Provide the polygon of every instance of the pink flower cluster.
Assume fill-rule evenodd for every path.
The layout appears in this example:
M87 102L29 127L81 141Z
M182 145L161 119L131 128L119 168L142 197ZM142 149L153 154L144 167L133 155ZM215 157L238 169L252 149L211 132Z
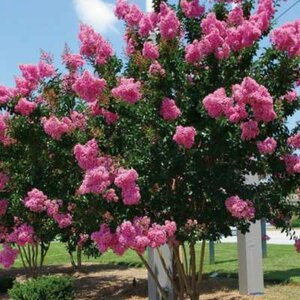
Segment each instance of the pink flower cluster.
M263 154L272 154L276 150L277 144L276 140L274 138L270 137L269 137L262 141L257 142L257 146L260 153Z
M296 57L300 56L300 20L297 20L293 22L289 22L278 28L273 30L271 33L271 39L276 48L281 51L286 51L290 57Z
M0 264L2 264L5 269L9 269L14 263L19 252L18 250L11 248L9 244L4 244L3 248L0 252Z
M186 0L182 0L180 3L181 8L184 14L187 18L196 18L201 16L205 11L205 7L200 5L199 4L199 0L190 0L192 1Z
M140 91L141 85L142 84L138 81L135 82L133 78L121 78L121 79L118 86L112 89L112 94L114 97L119 98L131 104L133 104L140 100L142 98L142 94Z
M7 237L8 242L14 243L21 247L23 247L28 244L35 244L36 240L36 239L33 227L29 225L25 224L23 224L19 226L14 228L13 232L10 235L9 233L8 239Z
M159 26L160 33L162 38L164 39L171 40L179 36L180 32L180 22L176 15L176 12L169 7L168 6L165 2L162 2L160 6L159 21L158 28Z
M54 219L54 220L58 225L61 229L68 227L72 224L72 216L68 213L59 213L59 210L62 206L62 200L52 200L48 199L46 195L41 191L35 188L28 192L26 197L23 201L26 208L33 212L39 213L46 212L49 217Z
M296 149L300 149L300 132L297 132L296 134L288 138L288 145Z
M63 56L63 61L66 66L71 72L75 72L85 64L85 62L82 56L83 55L70 53L65 53Z
M255 138L259 135L259 131L258 122L252 120L245 122L241 123L240 127L241 127L242 132L241 137L242 140L250 140Z
M218 20L214 12L207 14L206 18L202 20L201 25L203 37L200 41L194 40L192 44L187 45L186 50L186 61L190 63L198 63L203 58L209 54L214 53L217 59L224 59L230 57L230 50L237 51L252 46L261 36L263 32L267 30L270 24L270 21L275 11L274 9L272 0L260 0L258 6L257 12L248 19L244 19L242 10L239 6L235 7L228 15L227 22Z
M176 128L176 132L173 137L173 140L178 144L183 146L187 149L190 149L193 145L195 140L196 132L195 128L190 126L191 127L177 126Z
M150 226L150 219L146 217L136 217L133 222L125 221L116 229L115 233L113 233L107 224L102 224L99 231L92 234L91 237L95 242L99 251L102 253L106 252L110 248L118 255L122 255L126 250L131 249L141 254L143 254L148 246L152 248L156 248L167 243L169 239L173 239L176 231L176 226L175 222L165 221L165 225L159 225L155 223Z
M295 240L295 245L294 243L297 252L300 253L300 239L296 239L298 240Z
M138 176L137 172L133 169L125 170L127 169L119 169L116 177L114 181L115 185L120 188L121 188L122 192L123 203L126 205L134 205L138 204L141 198L140 191L140 190L136 183Z
M299 156L296 154L291 154L283 157L283 159L285 163L287 172L291 174L296 173L300 173L300 156Z
M8 175L6 173L2 172L0 172L0 190L4 190L7 185L9 181L10 180Z
M166 71L165 70L159 63L158 61L155 61L150 65L149 70L149 74L153 76L161 76L161 77L165 76Z
M41 119L41 123L45 132L49 135L50 135L52 139L57 140L61 138L63 134L66 134L71 132L77 129L84 130L86 127L86 118L83 114L76 111L72 111L70 117L72 118L67 117L63 117L60 121L56 116L52 116L48 118L44 117Z
M174 120L178 118L181 114L181 110L177 107L175 101L172 99L168 98L164 98L160 109L160 113L164 120Z
M157 46L152 42L145 42L143 46L143 48L142 53L145 58L154 60L158 59L159 55L159 50Z
M118 197L114 188L108 188L114 183L117 187L121 188L123 203L126 205L137 205L141 197L139 188L136 183L138 175L134 169L127 170L122 168L115 170L112 159L108 156L99 156L99 148L95 139L88 141L85 145L77 144L74 148L74 155L79 165L85 172L83 181L78 191L81 194L86 194L90 193L97 194L101 194L109 202L118 202Z
M16 106L15 107L15 111L20 113L21 115L25 116L29 116L37 107L37 103L28 101L26 98L21 98L18 102Z
M203 104L208 113L211 117L216 118L223 116L226 116L230 122L237 123L248 118L248 114L246 110L246 105L248 105L252 108L255 121L254 119L241 124L242 134L242 139L245 140L251 139L257 137L259 133L258 122L260 121L267 123L274 120L277 116L274 110L273 99L266 88L264 86L260 85L253 79L247 76L240 85L238 84L232 86L232 98L227 97L224 88L220 88L213 93L205 97L203 101Z
M113 124L117 122L119 118L119 115L106 109L99 106L97 102L92 102L94 103L90 103L89 106L91 113L92 116L96 116L100 115L104 117L106 123L109 125Z
M297 100L298 95L296 90L291 90L293 91L288 91L285 95L281 97L282 99L288 101L290 103L292 103Z
M96 101L97 97L102 94L102 93L106 86L106 82L104 79L100 79L94 76L87 70L85 70L82 75L82 76L78 77L72 87L74 91L75 92L83 99L89 102L92 102Z
M23 64L19 66L19 67L21 71L22 77L16 77L15 82L16 80L16 93L22 95L26 97L26 96L30 95L31 92L37 88L40 81L41 80L52 76L56 73L55 72L54 66L43 61L40 61L38 65L28 64Z
M157 13L153 12L151 12L142 16L141 20L140 20L138 25L139 29L138 32L141 37L145 37L149 36L151 32L153 32L156 26L158 21L158 17Z
M241 199L237 196L234 196L230 197L225 201L225 205L227 209L231 214L234 217L238 219L242 219L249 220L254 218L255 216L255 209L252 202L248 200L243 200Z
M102 36L94 31L93 28L87 25L81 24L80 26L79 39L81 43L80 48L80 54L90 59L94 59L97 64L102 65L106 63L109 58L113 55L113 51L111 46L108 42L104 40Z
M7 103L10 99L14 97L14 90L11 88L5 87L7 86L0 85L0 105Z
M8 201L5 199L0 199L0 216L4 216L6 214L8 207Z

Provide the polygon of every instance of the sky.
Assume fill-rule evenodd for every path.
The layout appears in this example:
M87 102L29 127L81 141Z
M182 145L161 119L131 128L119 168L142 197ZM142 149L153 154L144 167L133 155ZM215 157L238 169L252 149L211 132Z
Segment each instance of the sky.
M92 26L106 38L111 42L114 48L119 55L123 55L122 50L124 45L122 37L123 31L123 23L117 20L112 11L116 0L0 0L0 83L9 86L13 86L14 82L14 76L19 74L18 65L22 63L37 63L42 49L54 55L56 65L59 66L60 58L66 42L73 52L77 52L79 45L77 35L80 21L87 23ZM295 7L279 18L278 25L300 18L300 2ZM282 1L282 5L277 14L278 16L298 0L290 0L286 1ZM144 10L146 0L131 0ZM300 112L293 117L292 122L300 120ZM175 2L175 0L171 0L170 3ZM205 0L200 1L202 4Z

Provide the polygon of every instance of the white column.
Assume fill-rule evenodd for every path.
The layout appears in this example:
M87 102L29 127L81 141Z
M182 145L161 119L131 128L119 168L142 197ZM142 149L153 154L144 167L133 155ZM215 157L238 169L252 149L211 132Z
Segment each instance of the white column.
M168 298L169 300L173 300L174 298L173 292L172 285L164 269L159 256L157 250L148 247L148 262L151 268L158 278L161 286L165 290L169 297ZM152 277L148 271L148 300L161 300L160 294L156 284ZM171 274L172 273L173 267L173 259L172 254L168 245L160 246L160 250L165 261L166 265Z
M250 225L250 232L244 235L238 232L238 249L239 271L239 288L240 294L245 295L259 295L263 294L264 290L263 269L262 254L261 231L261 222L256 220L256 223Z

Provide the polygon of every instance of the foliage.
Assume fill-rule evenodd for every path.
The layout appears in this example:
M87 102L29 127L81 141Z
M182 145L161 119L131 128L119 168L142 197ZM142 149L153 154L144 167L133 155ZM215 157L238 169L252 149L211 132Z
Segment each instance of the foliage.
M67 276L42 276L37 279L31 279L23 283L18 283L16 282L11 290L9 290L9 296L14 300L56 300L58 299L71 300L75 299L74 292L73 281L71 277Z

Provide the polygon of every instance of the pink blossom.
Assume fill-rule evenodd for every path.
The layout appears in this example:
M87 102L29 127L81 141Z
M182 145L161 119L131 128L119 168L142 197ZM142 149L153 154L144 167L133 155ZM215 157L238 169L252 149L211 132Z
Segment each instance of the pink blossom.
M78 54L67 53L63 55L63 61L67 68L71 70L73 72L78 70L78 68L81 68L85 63L84 59L83 59L82 55Z
M152 248L156 248L161 246L167 242L167 236L166 231L159 225L155 224L149 229L147 237L150 241L149 246Z
M295 240L295 247L297 252L300 253L300 239L296 239L298 240Z
M0 264L2 264L5 269L9 269L14 263L19 252L19 251L10 247L9 244L4 244L3 248L0 252Z
M49 135L55 140L59 140L62 136L64 134L68 133L73 130L73 126L72 122L69 118L65 117L60 120L56 117L52 116L48 119L44 117L41 119L41 123L43 127L45 132Z
M8 207L8 201L5 199L0 199L0 216L4 216L6 214Z
M300 156L299 156L296 154L292 154L288 155L285 155L283 158L283 159L285 163L287 172L291 174L296 173L300 173Z
M18 227L15 227L13 231L8 237L8 241L14 243L16 243L18 246L23 247L28 244L34 244L35 242L35 237L34 230L32 226L25 224L23 224Z
M166 73L162 66L157 62L159 61L155 61L150 65L149 70L150 75L157 76L161 76L162 78L165 74Z
M39 213L46 210L47 209L46 205L47 197L43 192L35 188L29 192L27 193L27 197L23 200L25 207L29 209L30 211Z
M49 217L52 217L58 214L60 206L61 208L63 203L62 200L56 199L53 200L46 200L45 203L46 210Z
M248 140L256 138L259 134L259 132L258 123L255 121L250 120L250 121L245 122L240 125L240 126L242 130L242 134L241 136L242 140Z
M183 146L188 149L190 149L193 145L195 140L196 132L195 128L193 127L176 126L176 132L173 137L173 140L178 144Z
M9 176L5 173L4 172L0 172L0 190L4 190L10 180Z
M114 181L115 185L121 188L127 188L125 187L130 186L134 183L135 183L138 178L138 173L133 169L120 169L118 172L117 176Z
M74 128L77 128L81 130L85 130L86 128L87 117L82 113L80 113L76 111L72 111L71 114L71 119Z
M85 170L94 168L95 167L99 165L98 157L99 149L97 143L95 139L93 139L89 141L84 145L78 144L74 147L74 151L75 157L80 167Z
M224 88L218 88L214 93L210 94L203 99L203 104L210 117L214 118L218 118L227 113L232 103L232 99L227 97L226 92Z
M100 115L104 117L106 123L109 125L113 124L117 122L119 118L119 116L117 113L111 112L99 106L97 102L95 102L89 104L89 107L93 116L97 116Z
M93 28L87 25L81 24L80 26L79 39L81 43L80 48L80 54L89 58L95 59L96 63L100 65L105 64L109 58L113 55L113 51L111 45L106 41L105 41L101 35L95 32Z
M140 21L143 16L143 14L137 5L133 4L132 3L129 7L129 12L125 15L124 19L126 23L129 27L137 26L138 25Z
M38 86L38 82L30 81L29 81L25 79L20 77L16 77L15 79L16 87L16 94L20 94L25 97L29 96Z
M253 207L253 203L248 200L243 200L241 199L237 196L233 196L229 198L225 201L225 203L226 207L233 217L240 219L244 219L249 220L254 218L255 216L255 208Z
M129 13L130 9L130 7L127 1L123 0L118 0L114 9L114 12L116 16L120 19L124 19L127 14Z
M174 120L178 118L181 114L181 112L179 108L177 107L175 102L173 99L165 98L164 98L160 109L160 113L162 117L166 120Z
M272 121L276 118L276 114L274 110L273 103L273 99L268 91L264 86L260 85L253 79L247 76L240 85L234 85L232 88L233 95L233 99L238 103L249 104L252 108L254 113L254 117L256 121L262 121L265 123Z
M300 20L297 20L293 22L289 22L278 28L273 30L271 33L271 40L277 49L281 51L286 51L290 57L295 57L300 56Z
M161 13L159 25L160 33L163 39L171 40L175 38L179 35L180 31L180 22L177 17L175 11L170 8L166 7L166 11L163 15L162 12L163 4L161 4Z
M288 138L288 145L296 149L300 149L300 132L297 132L296 134Z
M70 226L72 223L72 218L71 214L67 213L66 214L62 213L58 213L53 216L53 217L55 221L56 222L58 223L58 227L62 229L63 229Z
M13 99L14 94L14 90L5 86L1 85L0 86L0 105L7 103L12 97Z
M298 96L297 91L295 90L291 91L289 91L283 96L282 97L282 98L290 103L292 103L297 100Z
M77 245L79 248L83 248L84 244L88 241L89 237L89 235L87 234L80 234L79 240L77 244Z
M40 71L38 65L28 64L20 64L19 67L21 71L23 78L28 82L34 83L34 84L38 83L41 78L40 75Z
M21 115L28 116L37 108L37 104L35 102L31 102L29 101L25 98L21 98L18 102L16 106L15 107L15 111L20 113Z
M110 179L110 175L106 168L102 166L99 166L92 169L89 169L86 171L84 179L79 189L79 193L83 195L84 194L92 193L95 194L99 194L104 192L111 183Z
M50 77L54 75L55 75L55 69L53 65L51 64L46 63L42 61L40 61L38 65L39 69L40 77L42 79Z
M142 53L145 58L151 59L155 60L158 59L159 55L159 50L157 46L154 43L150 42L145 42L143 46L143 48Z
M94 102L97 98L103 91L106 86L106 82L104 79L100 79L92 75L89 71L85 70L82 76L78 78L75 82L72 87L75 92L83 99L89 102Z
M187 18L196 18L201 16L205 11L205 7L199 5L199 0L194 0L190 1L186 0L182 0L180 3L181 8L184 14Z
M155 12L151 12L144 15L143 16L139 22L138 26L139 28L139 35L142 37L147 37L154 29L156 25L157 21L157 15Z
M112 189L108 189L103 195L103 196L107 201L108 202L118 202L119 198L117 195L115 190L111 188Z
M100 228L101 229L97 232L92 233L91 238L96 244L98 249L100 253L104 253L105 252L111 247L113 240L113 235L108 225L106 224L101 224Z
M121 79L118 86L112 89L112 95L117 98L120 98L125 101L131 104L133 104L140 100L142 97L142 95L140 91L141 85L142 84L138 81L135 82L133 78L121 78Z
M136 183L138 176L137 172L133 169L125 170L127 169L120 169L114 181L115 185L122 189L122 199L124 204L127 205L134 205L138 204L141 198L140 191L140 190Z
M269 137L262 141L257 142L257 146L260 153L263 154L270 154L274 153L275 150L277 146L277 143L275 139L270 137Z
M231 25L241 25L243 23L244 19L243 9L239 6L235 6L232 11L230 11L227 18L227 22Z

